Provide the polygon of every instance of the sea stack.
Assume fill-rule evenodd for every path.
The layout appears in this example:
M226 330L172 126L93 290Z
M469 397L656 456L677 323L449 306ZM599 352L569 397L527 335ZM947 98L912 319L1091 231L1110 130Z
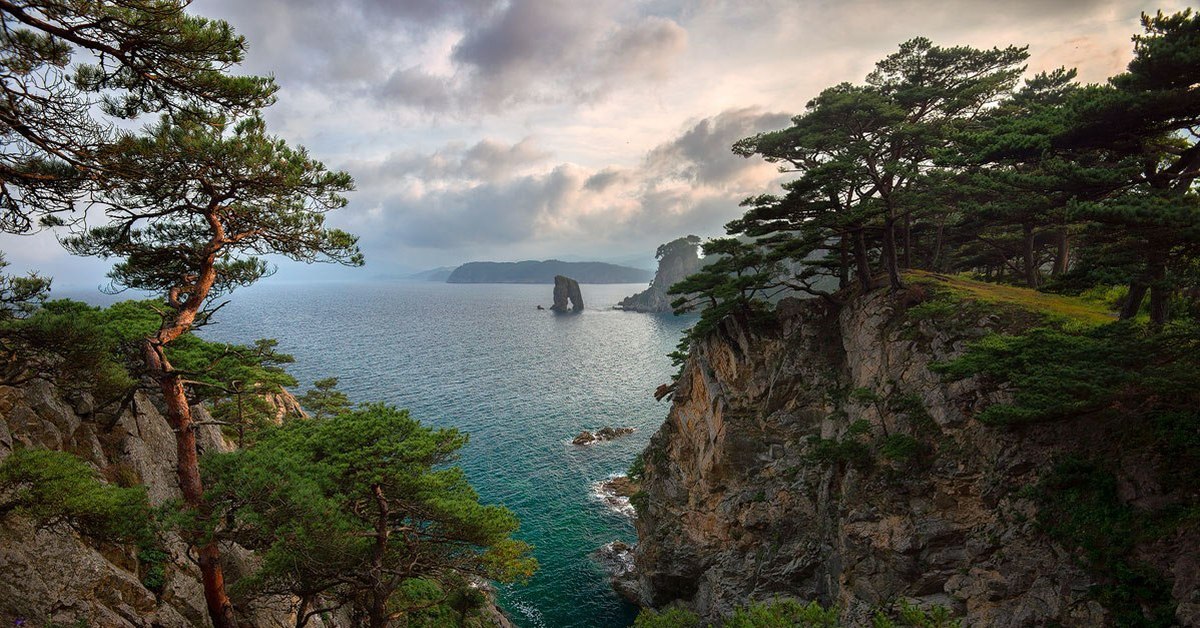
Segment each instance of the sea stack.
M574 279L560 275L556 275L553 296L553 304L550 309L556 312L579 312L584 309L584 305L579 285ZM568 308L568 300L570 303L570 308Z

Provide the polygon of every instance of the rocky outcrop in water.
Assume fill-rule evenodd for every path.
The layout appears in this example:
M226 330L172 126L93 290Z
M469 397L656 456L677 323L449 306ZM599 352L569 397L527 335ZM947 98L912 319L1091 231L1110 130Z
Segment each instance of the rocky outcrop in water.
M634 547L619 540L608 543L594 552L593 556L609 576L611 585L618 594L634 603L638 603L638 583L634 563Z
M578 435L573 439L572 444L580 446L611 440L633 433L636 429L629 427L619 427L615 428L606 426L595 432L585 430Z
M645 291L625 298L615 308L624 310L651 313L672 313L671 301L676 297L666 294L670 287L700 270L705 263L699 255L700 247L700 237L690 235L662 245L657 249L658 268L650 285Z
M1012 323L993 313L949 321L907 316L907 300L878 291L839 307L816 301L783 300L772 323L726 319L708 338L694 343L676 386L669 417L644 450L644 506L638 506L637 595L643 603L657 607L680 602L712 621L749 601L788 597L838 606L846 625L869 625L872 611L900 599L945 606L971 626L1101 626L1119 624L1102 596L1112 582L1089 567L1089 557L1052 539L1037 522L1038 504L1029 491L1050 473L1054 461L1085 455L1112 460L1120 501L1137 509L1181 501L1155 478L1172 462L1142 448L1118 415L1093 415L1012 429L984 425L972 417L989 403L1007 396L975 379L946 382L929 368L960 354L969 342ZM1179 625L1200 626L1200 538L1193 525L1159 539L1130 541L1149 576L1165 580Z
M553 304L550 309L556 312L580 312L585 308L579 285L574 279L558 274L554 279Z

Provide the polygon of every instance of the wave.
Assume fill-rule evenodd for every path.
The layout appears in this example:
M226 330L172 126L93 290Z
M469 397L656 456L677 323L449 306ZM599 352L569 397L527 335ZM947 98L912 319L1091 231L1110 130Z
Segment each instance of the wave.
M630 501L629 497L619 494L618 489L613 481L627 476L622 473L612 473L605 479L590 483L590 494L593 499L603 504L610 510L618 514L632 519L636 516L636 512Z

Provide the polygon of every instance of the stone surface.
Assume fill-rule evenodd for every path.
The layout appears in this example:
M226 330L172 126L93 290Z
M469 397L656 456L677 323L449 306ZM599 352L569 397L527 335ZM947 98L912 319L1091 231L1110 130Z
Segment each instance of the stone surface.
M579 285L574 279L561 275L556 275L554 279L553 304L550 309L556 312L580 312L585 308Z
M997 317L958 326L906 319L903 302L879 291L839 308L816 301L784 300L769 324L726 319L709 338L695 343L674 389L671 412L644 452L647 505L637 518L637 597L655 608L679 601L712 621L749 601L788 597L838 605L848 625L869 625L872 609L903 597L915 602L948 606L970 626L1110 626L1113 620L1088 592L1097 582L1071 553L1036 529L1036 505L1019 490L1034 484L1054 460L1080 450L1123 458L1122 468L1141 469L1156 463L1130 443L1114 445L1113 426L1094 417L1011 430L988 427L971 418L981 408L1005 395L972 379L947 384L929 366L950 359L996 324ZM1200 591L1195 532L1138 549L1172 586L1181 625L1196 625ZM856 439L871 450L872 465L864 469L842 461L822 463L810 458L814 439ZM906 463L883 459L878 452L879 439L896 434L912 435L926 453ZM1139 488L1140 499L1166 498L1132 476L1118 480ZM850 433L849 425L865 421L866 433Z

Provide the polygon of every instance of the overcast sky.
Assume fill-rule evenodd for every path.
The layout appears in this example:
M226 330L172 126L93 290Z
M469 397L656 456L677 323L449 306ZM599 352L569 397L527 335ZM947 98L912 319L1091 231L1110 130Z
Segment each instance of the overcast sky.
M274 74L282 90L266 117L274 132L305 147L331 167L349 170L358 184L347 208L329 216L331 223L359 234L369 266L345 277L380 277L468 261L561 258L650 259L657 244L685 234L719 235L745 196L777 189L781 176L769 165L731 155L730 146L738 138L781 127L823 88L843 81L860 82L876 62L916 35L943 45L1030 46L1029 72L1076 66L1083 81L1101 82L1127 64L1141 11L1180 10L1185 2L1146 3L1130 0L961 0L957 1L821 0L195 0L193 11L228 20L249 42L244 72ZM0 245L17 269L38 269L56 276L56 286L97 285L106 265L65 256L51 237L18 238L0 234ZM284 264L279 279L313 276L312 271ZM344 276L324 269L315 276Z

